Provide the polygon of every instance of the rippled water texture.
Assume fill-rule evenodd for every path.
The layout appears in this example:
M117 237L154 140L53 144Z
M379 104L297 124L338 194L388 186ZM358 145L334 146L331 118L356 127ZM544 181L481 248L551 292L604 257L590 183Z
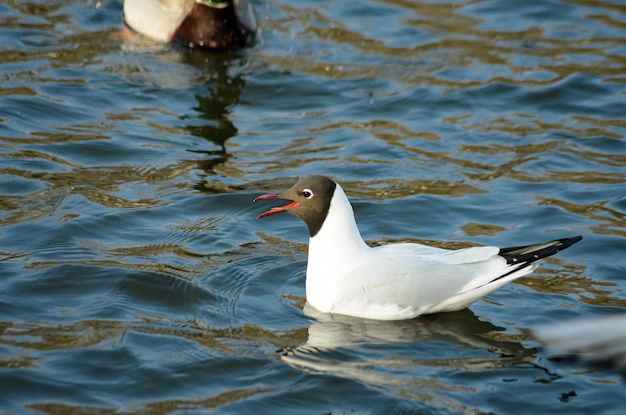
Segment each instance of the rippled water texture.
M233 53L192 53L121 35L121 1L0 1L0 411L4 413L279 413L283 414L518 413L619 414L625 410L626 394L622 375L563 359L540 346L528 333L533 327L573 318L626 311L625 277L626 227L626 5L619 1L472 1L426 2L402 0L341 1L254 1L261 28L255 46ZM352 199L363 236L372 244L406 240L447 247L487 244L510 246L581 234L584 241L545 262L536 272L476 302L470 309L403 322L376 322L316 314L304 302L307 233L303 224L289 215L254 220L268 206L250 203L260 193L285 189L300 175L322 172L337 179Z

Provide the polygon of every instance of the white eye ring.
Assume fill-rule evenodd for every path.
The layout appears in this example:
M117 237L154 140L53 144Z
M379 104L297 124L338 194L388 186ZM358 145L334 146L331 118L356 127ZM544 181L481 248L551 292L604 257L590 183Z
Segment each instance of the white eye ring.
M301 193L303 197L307 199L311 199L314 195L312 191L311 190L307 188L308 189L304 189Z

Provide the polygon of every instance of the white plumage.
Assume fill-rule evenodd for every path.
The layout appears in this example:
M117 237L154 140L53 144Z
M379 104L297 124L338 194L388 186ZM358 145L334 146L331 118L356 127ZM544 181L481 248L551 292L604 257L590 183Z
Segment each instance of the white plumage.
M256 199L281 199L294 200L289 205L272 209L259 217L286 211L300 217L309 226L310 234L306 282L306 300L319 311L372 319L387 320L409 319L424 314L459 310L507 283L529 273L537 267L534 261L553 254L580 240L578 237L536 245L504 249L491 246L449 250L409 243L393 244L370 248L363 240L356 225L352 207L341 186L322 176L306 176L290 189L280 194L263 195Z
M559 322L535 329L533 334L542 342L557 352L576 355L585 363L605 365L622 372L626 374L626 313L574 319L569 321Z

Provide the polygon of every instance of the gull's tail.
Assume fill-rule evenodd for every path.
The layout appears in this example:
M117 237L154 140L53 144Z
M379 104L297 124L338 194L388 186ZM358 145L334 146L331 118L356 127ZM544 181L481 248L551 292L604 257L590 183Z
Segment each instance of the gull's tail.
M532 245L503 248L500 248L499 255L505 258L508 264L513 265L520 264L526 266L546 257L552 256L560 251L565 249L578 242L582 239L582 236L575 236L575 237L560 239L544 243L536 244Z

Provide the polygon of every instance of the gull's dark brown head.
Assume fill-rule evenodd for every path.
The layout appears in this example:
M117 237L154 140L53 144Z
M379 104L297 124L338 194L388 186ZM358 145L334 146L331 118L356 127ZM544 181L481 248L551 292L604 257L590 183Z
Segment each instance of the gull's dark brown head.
M301 178L293 187L281 193L265 194L254 199L254 202L261 200L288 200L292 202L283 206L272 208L258 216L257 219L263 218L271 215L285 212L290 213L298 217L305 222L309 230L310 236L313 237L319 232L326 218L335 189L337 185L334 181L324 176L316 175L312 175Z

